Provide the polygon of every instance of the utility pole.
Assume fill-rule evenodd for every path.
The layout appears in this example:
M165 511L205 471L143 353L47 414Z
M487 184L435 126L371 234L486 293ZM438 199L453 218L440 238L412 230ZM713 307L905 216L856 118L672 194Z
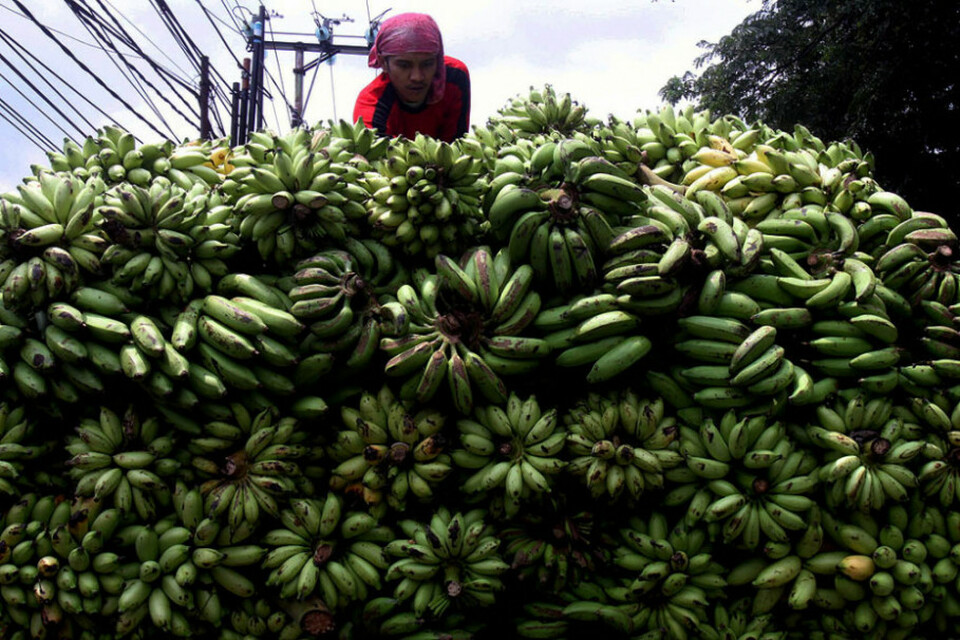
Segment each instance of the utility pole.
M237 115L239 110L240 92L240 83L234 82L231 89L231 113L230 144L234 144L238 139L238 120Z
M250 97L251 102L247 115L247 133L262 129L263 80L264 36L266 13L265 7L261 4L259 11L258 18L253 22L251 40L253 50L252 61Z
M304 69L304 51L301 47L295 50L295 62L293 71L294 75L294 86L295 90L294 97L294 102L291 115L291 127L300 127L303 123L302 115L303 113L303 83L305 70Z
M292 51L295 55L294 70L294 99L290 115L292 127L302 126L304 108L303 83L306 72L339 54L368 56L381 15L372 21L365 36L360 37L365 44L343 44L334 42L331 25L340 24L341 20L323 18L322 24L317 20L316 42L267 40L264 36L267 17L265 7L261 5L258 15L254 18L248 33L248 47L252 57L244 59L244 70L239 96L230 118L237 123L230 128L235 131L234 144L241 144L246 142L250 133L263 128L264 66L265 51ZM317 53L319 57L304 64L304 56L306 52Z
M248 138L247 133L247 115L249 107L250 95L250 75L251 59L248 57L243 59L243 66L240 99L239 112L237 115L237 135L235 144L246 142Z
M211 130L209 116L209 95L210 91L209 70L209 58L205 55L201 55L201 70L199 95L200 107L200 138L204 140L210 139L211 135Z

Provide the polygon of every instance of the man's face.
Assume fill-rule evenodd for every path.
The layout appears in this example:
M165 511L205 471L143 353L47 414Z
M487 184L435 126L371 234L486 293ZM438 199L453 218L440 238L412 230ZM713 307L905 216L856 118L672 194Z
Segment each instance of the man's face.
M418 104L423 102L426 98L436 71L437 61L437 55L428 53L412 53L387 57L386 69L389 79L402 100L407 103Z

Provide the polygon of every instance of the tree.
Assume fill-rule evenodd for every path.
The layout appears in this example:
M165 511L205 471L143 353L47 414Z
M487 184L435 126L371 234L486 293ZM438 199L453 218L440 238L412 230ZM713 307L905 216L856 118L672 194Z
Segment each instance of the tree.
M690 72L671 78L659 93L663 99L673 104L685 98L717 113L734 113L748 120L758 119L774 127L790 130L801 122L825 141L853 138L862 148L872 150L877 159L876 178L884 188L901 193L914 207L956 217L960 167L960 3L951 0L763 0L763 6L717 43L698 43L706 51L694 63L700 74Z

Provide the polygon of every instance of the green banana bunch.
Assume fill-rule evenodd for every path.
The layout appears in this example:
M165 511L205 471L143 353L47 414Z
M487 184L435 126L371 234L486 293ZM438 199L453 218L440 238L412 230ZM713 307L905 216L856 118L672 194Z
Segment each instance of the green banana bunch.
M598 628L618 634L629 634L635 630L634 618L640 608L635 603L618 603L606 594L607 589L617 588L613 580L601 578L570 585L558 593L551 601L539 600L525 604L522 613L518 615L514 625L516 635L525 638L563 638L584 637L596 632Z
M680 183L687 172L701 164L692 158L699 148L708 144L707 137L711 135L735 140L741 138L739 147L746 147L756 133L730 115L714 119L709 110L695 111L689 107L678 113L670 104L664 104L656 110L644 109L632 120L633 137L626 137L630 141L635 140L642 153L642 163L639 167L640 173L648 184L659 183ZM734 138L735 131L740 134Z
M917 430L904 420L902 413L894 411L892 402L885 398L876 398L868 401L859 393L844 404L838 399L834 409L822 404L817 410L820 425L813 425L805 428L811 443L826 450L818 475L827 487L827 504L835 508L845 505L865 512L882 508L887 500L902 501L920 484L910 462L924 451L925 445L918 437Z
M815 507L811 509L810 523L795 543L771 541L764 545L762 551L766 558L759 555L750 556L731 569L727 575L728 586L736 587L748 584L756 588L755 596L749 601L751 614L758 617L766 616L779 604L785 602L792 610L806 610L813 604L821 604L817 601L818 591L817 574L808 567L826 566L832 561L835 567L839 558L845 555L828 551L821 553L824 541L824 532L819 511Z
M393 591L393 597L402 602L409 602L410 609L418 617L442 617L452 604L454 609L470 609L492 606L496 600L496 592L503 590L504 585L500 577L511 567L498 554L500 543L493 527L484 521L485 509L476 509L463 513L453 513L441 505L426 522L407 519L398 523L405 537L395 539L385 546L386 552L397 559L388 568L385 575L387 581L399 581Z
M499 532L503 543L503 554L522 583L560 593L565 587L584 582L601 568L608 565L613 542L606 532L596 530L597 517L594 513L584 510L572 513L573 504L557 492L541 501L536 511L521 511Z
M927 599L935 584L932 568L928 562L928 546L921 538L935 534L943 539L938 543L931 541L934 548L941 548L936 555L941 555L949 544L943 534L947 532L945 519L938 514L939 527L918 514L915 506L896 505L888 510L884 521L861 513L847 522L824 515L825 530L842 550L830 555L821 554L806 561L806 566L815 572L835 576L834 598L839 597L841 601L861 601L853 612L853 624L864 632L889 626L911 632L922 617L930 617L934 611ZM940 569L948 568L944 562Z
M125 513L135 513L142 521L151 522L170 504L171 492L170 479L178 473L180 465L175 452L177 441L170 433L161 434L161 422L155 415L143 419L131 404L121 416L106 406L100 406L98 419L83 419L76 429L76 436L67 440L66 450L71 456L67 462L70 477L75 482L75 495L93 497L97 502L115 507Z
M385 156L375 164L375 171L365 173L364 182L368 195L366 204L368 226L374 238L391 248L396 248L408 257L423 256L429 260L442 252L459 254L467 247L470 239L477 237L482 219L480 202L487 185L481 177L482 162L468 150L469 143L462 141L447 143L418 134L414 139L389 139Z
M196 185L188 191L156 179L147 189L131 185L117 185L104 195L104 204L95 209L99 219L98 226L110 241L101 259L104 264L111 265L111 281L134 292L142 292L154 299L185 304L195 293L212 291L217 280L229 272L228 260L240 250L240 239L230 223L231 208L208 196L208 191L201 185Z
M646 199L644 192L623 170L601 157L592 141L579 138L566 138L558 140L549 140L528 150L518 149L509 153L504 148L497 160L495 175L484 198L484 210L492 233L507 244L512 263L530 262L539 280L563 295L594 287L598 279L599 266L615 235L612 223L637 212L639 204Z
M31 492L25 495L0 518L3 524L0 540L4 549L0 554L0 572L3 576L1 594L6 612L15 623L26 628L49 624L66 619L87 625L102 620L101 615L105 600L122 586L123 578L118 574L118 554L102 550L123 518L117 509L101 510L96 501L84 501L74 504L51 495L40 496Z
M594 498L606 495L613 501L618 500L625 491L632 499L637 499L648 490L655 490L664 487L664 472L681 464L684 458L675 444L679 431L675 417L666 414L663 398L641 399L632 389L604 395L592 393L575 404L562 418L567 430L567 450L572 455L565 472L581 477Z
M31 419L27 415L25 406L8 402L0 402L0 493L14 497L18 497L30 483L29 479L22 476L30 463L36 463L54 448L54 441L41 442L37 441L36 421Z
M237 186L233 212L238 221L240 238L255 241L259 256L281 267L320 250L330 241L341 242L349 235L358 235L357 221L366 213L362 203L367 194L357 182L360 171L332 158L324 149L312 149L307 130L296 129L282 137L260 134L252 137L245 149L244 165L229 174Z
M131 133L112 125L107 125L97 131L97 135L86 137L80 145L65 137L61 152L47 153L53 170L59 172L69 172L81 180L97 179L112 183L128 182L140 186L147 186L152 179L166 174L171 167L170 156L175 150L174 142L170 141L143 144L137 147L135 139ZM182 177L188 179L195 176L191 172ZM184 163L182 159L177 164Z
M778 629L773 615L769 614L756 615L750 613L751 603L750 598L742 598L729 604L721 602L713 606L712 615L708 615L708 622L713 624L702 623L698 630L704 640L732 640L744 637L754 637L760 640L783 640L787 633Z
M512 392L503 406L495 404L476 407L471 418L463 418L457 422L462 449L453 450L450 455L457 466L476 471L463 481L462 488L464 492L489 494L503 487L503 510L508 518L518 514L524 504L551 492L556 476L564 469L565 463L560 456L566 442L566 431L559 424L559 417L556 409L543 412L534 395L523 400Z
M617 297L609 293L596 292L591 295L574 297L564 304L544 309L539 312L533 323L535 327L547 332L544 339L552 348L558 351L555 363L564 368L590 365L585 379L591 383L604 382L625 372L645 356L652 348L652 342L646 335L634 333L641 320L639 315L624 310Z
M654 511L646 519L636 516L630 518L626 526L620 529L621 544L613 551L613 563L621 570L616 587L605 589L614 601L638 604L639 608L633 619L634 630L667 628L672 637L685 638L687 628L696 628L705 615L705 607L726 585L723 566L713 558L713 551L707 541L706 532L701 528L687 528L681 523L669 530L665 514Z
M304 476L299 463L311 450L302 442L306 434L300 431L297 419L290 417L278 418L279 410L274 407L265 409L253 416L241 405L235 403L226 410L224 417L206 423L201 434L191 438L187 446L193 457L190 464L197 471L204 502L204 514L227 525L230 543L235 543L249 537L260 524L261 513L276 519L281 514L281 499L312 487L309 479Z
M162 354L159 371L170 378L170 387L176 390L178 380L185 380L197 394L217 399L231 389L257 394L261 391L277 396L292 396L295 391L294 372L300 358L295 338L304 327L293 315L280 308L243 296L227 297L216 293L190 300L185 309L172 311L169 318L171 328L168 351Z
M642 316L659 316L676 312L684 301L689 287L680 279L675 277L688 261L697 260L687 235L674 236L672 231L653 218L636 216L630 219L633 226L621 232L612 239L608 247L611 257L602 265L603 279L602 291L611 295L616 295L622 308Z
M143 299L107 282L92 282L77 288L68 301L53 302L35 314L35 328L24 324L21 330L31 331L34 337L24 337L19 349L20 361L10 365L12 382L26 398L50 398L58 401L49 409L81 403L84 394L103 394L109 386L125 379L140 383L151 396L194 406L197 400L175 392L171 378L180 377L186 365L165 338L166 325L162 320L131 311ZM154 385L159 380L166 384Z
M401 398L426 402L433 398L446 378L455 408L462 414L470 414L474 405L474 387L491 403L503 403L507 398L506 388L500 376L528 373L536 369L550 350L545 340L524 335L540 308L540 295L532 288L533 272L526 264L513 269L504 250L493 256L487 247L479 247L464 256L460 265L441 253L435 260L437 275L415 271L414 284L402 285L396 294L409 319L409 327L396 338L381 338L380 347L390 357L385 366L387 376L406 376L407 380L400 392Z
M377 519L365 512L344 510L342 498L334 493L328 493L323 499L297 498L290 500L290 507L282 511L279 517L283 527L269 531L263 537L263 544L273 547L263 560L262 568L270 570L265 586L278 587L281 598L302 600L316 594L330 611L339 611L353 601L366 601L370 592L380 589L384 571L390 563L383 546L395 537L390 528L378 524Z
M324 148L330 151L337 150L348 153L354 156L358 155L363 157L369 164L382 159L386 153L389 142L389 137L378 135L375 129L370 128L370 123L364 123L360 120L353 124L342 119L336 122L331 119L325 129L319 129L313 138L312 145L313 149Z
M309 326L312 337L303 344L304 348L320 353L344 354L342 364L347 370L360 371L368 365L376 352L382 336L394 336L405 329L407 314L393 298L400 285L408 280L408 273L393 257L388 249L377 241L348 238L344 243L346 250L330 249L302 260L295 265L291 288L286 292L292 303L290 313Z
M685 498L689 501L685 521L691 524L702 519L709 524L712 534L721 536L726 544L738 539L748 549L755 549L765 540L788 542L792 532L805 530L808 526L807 513L816 503L810 496L818 482L815 471L817 462L805 449L798 449L788 437L786 427L779 421L769 422L764 415L740 418L733 410L725 412L718 423L708 416L697 416L698 430L686 425L680 427L680 449L686 458L687 467L694 476L705 481L706 487L698 490L676 490L668 502L673 503Z
M374 511L380 504L403 512L411 495L416 501L425 502L434 498L436 488L451 472L451 457L446 453L447 439L442 433L446 417L436 410L424 409L413 413L411 402L398 400L389 386L383 386L376 395L365 390L360 396L358 407L343 405L340 410L344 428L332 440L326 451L335 464L331 469L330 485L333 490L359 494Z
M958 286L957 275L958 268L953 254L958 240L944 218L935 214L915 211L911 217L899 223L887 232L886 241L875 250L874 254L876 258L875 271L885 286L899 293L915 308L924 301L932 300L948 306L956 303Z
M487 127L497 131L504 127L520 139L555 133L567 136L575 132L588 133L592 121L586 116L588 108L571 98L570 93L560 94L548 83L542 90L532 87L527 95L518 94L512 98L489 119Z
M923 457L927 459L917 473L917 478L924 494L933 500L938 500L944 508L949 508L957 498L956 452L960 437L955 425L960 424L960 410L955 403L949 415L937 402L917 397L911 401L910 409L920 425L932 428L933 433L926 436L926 443L922 452Z
M600 144L602 157L615 165L628 175L639 175L639 166L646 159L650 162L650 154L645 152L644 145L655 142L659 144L659 140L653 132L648 130L642 133L635 128L632 122L610 114L605 123L594 128L590 133Z
M10 309L37 309L48 301L65 297L78 287L86 276L100 276L104 271L101 257L108 243L96 229L96 206L103 193L98 184L88 184L68 174L44 171L35 179L19 186L17 192L9 192L0 197L0 289L4 306Z

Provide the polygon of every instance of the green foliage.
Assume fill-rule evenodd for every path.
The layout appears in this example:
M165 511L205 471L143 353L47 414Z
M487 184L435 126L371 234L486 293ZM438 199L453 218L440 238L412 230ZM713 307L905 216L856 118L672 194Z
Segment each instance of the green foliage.
M800 121L830 140L852 137L877 156L878 178L922 208L951 215L950 192L958 183L953 171L960 155L960 115L955 70L960 52L956 44L960 35L960 6L946 0L927 2L902 2L895 0L764 0L762 7L717 43L699 43L705 52L695 61L700 75L689 72L669 80L659 94L667 101L691 100L715 112L734 113L780 128Z

